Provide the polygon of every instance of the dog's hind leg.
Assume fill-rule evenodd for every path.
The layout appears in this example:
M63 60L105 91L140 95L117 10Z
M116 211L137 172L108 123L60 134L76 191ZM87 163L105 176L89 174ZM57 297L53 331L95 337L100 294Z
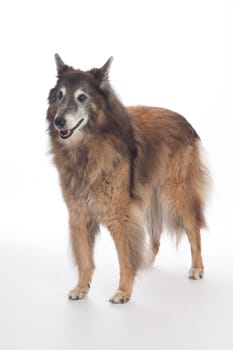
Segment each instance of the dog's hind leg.
M120 268L120 280L118 289L115 294L109 301L115 304L124 303L129 301L132 291L135 275L139 267L143 264L144 252L144 234L143 225L139 222L138 218L132 216L132 215L125 213L125 215L117 220L117 219L112 220L108 220L107 226L111 233L114 240L118 255Z
M183 196L183 198L186 198L186 202L184 201L177 205L178 213L178 219L187 235L190 245L191 251L192 263L191 268L189 273L189 277L196 280L202 278L204 273L204 269L202 257L201 252L201 240L200 231L201 227L205 226L205 221L201 203L198 199L194 199L193 194L187 191Z
M170 188L170 199L168 196L169 217L170 225L171 229L177 233L177 238L179 242L180 232L186 232L190 245L191 249L192 263L189 275L190 279L199 279L203 277L204 271L203 262L201 252L201 244L200 229L205 226L205 222L202 202L193 188L184 184L181 186L174 186L172 191Z
M204 272L204 268L201 253L201 246L200 229L192 229L186 231L187 233L191 248L192 260L192 265L189 274L189 278L192 279L199 279L203 277Z
M204 271L203 262L201 252L201 244L200 229L205 226L204 208L206 193L207 188L208 190L208 174L201 160L199 152L199 144L197 143L181 151L174 156L169 169L166 180L163 185L164 204L166 204L166 209L167 213L166 218L172 231L176 232L178 240L181 232L186 232L188 237L191 249L192 261L189 277L193 279L199 279L203 277Z
M203 210L203 204L201 198L196 191L196 194L194 190L191 186L189 191L186 195L186 205L181 217L184 229L188 237L191 249L192 263L191 268L189 273L189 277L196 280L202 278L204 273L204 269L202 257L201 252L201 242L200 229L205 226L205 220Z
M91 218L87 219L88 215L70 214L70 226L71 240L73 252L78 267L79 275L79 280L76 287L70 291L69 295L69 299L74 300L79 300L84 298L87 294L89 290L94 268L93 253L93 249L95 236L99 228L95 221L91 220Z
M204 225L204 215L202 211L201 204L197 200L193 198L193 194L190 189L180 186L180 188L176 187L172 194L172 195L168 201L169 202L168 209L168 221L169 227L171 231L176 233L178 243L181 237L181 233L186 232L190 245L191 249L192 265L189 274L190 279L199 279L203 277L204 271L203 263L201 253L201 243L200 230Z

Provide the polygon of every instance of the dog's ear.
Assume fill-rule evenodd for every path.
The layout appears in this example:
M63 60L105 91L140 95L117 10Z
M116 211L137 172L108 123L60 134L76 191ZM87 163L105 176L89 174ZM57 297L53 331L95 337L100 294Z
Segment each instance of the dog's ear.
M113 57L110 57L107 61L101 68L97 69L92 69L91 72L94 76L97 81L98 81L100 88L104 89L108 87L109 87L109 73L112 61L113 61Z
M64 63L60 56L57 53L54 55L57 69L58 76L60 75L71 68L72 67L70 67Z
M110 69L113 59L112 55L107 61L99 70L101 78L101 87L103 87L107 84L109 83L109 73Z

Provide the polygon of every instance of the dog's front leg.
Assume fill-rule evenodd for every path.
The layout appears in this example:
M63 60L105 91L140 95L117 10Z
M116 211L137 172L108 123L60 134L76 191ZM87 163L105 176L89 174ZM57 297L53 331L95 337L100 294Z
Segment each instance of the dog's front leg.
M109 301L115 304L122 304L128 302L131 296L135 275L138 268L142 265L143 261L144 235L143 229L139 223L132 219L127 218L122 220L115 220L108 225L109 230L110 230L114 240L116 247L118 255L120 268L120 277L119 286L114 296Z
M76 213L76 215L72 213L70 216L70 228L71 240L73 252L77 265L79 273L79 279L77 284L75 288L70 291L69 295L69 299L74 300L79 300L84 298L87 294L89 290L92 277L94 269L93 252L94 239L95 235L98 230L98 226L92 221L87 219L88 215L80 215L80 213Z

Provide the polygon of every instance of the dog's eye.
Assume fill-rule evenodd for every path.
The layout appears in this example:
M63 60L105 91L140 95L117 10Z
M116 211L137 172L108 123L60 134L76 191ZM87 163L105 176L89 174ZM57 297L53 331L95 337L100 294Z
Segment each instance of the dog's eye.
M62 90L60 90L57 95L58 100L61 101L63 97L63 93Z
M77 99L78 99L79 102L84 102L87 98L87 96L83 94L80 94Z

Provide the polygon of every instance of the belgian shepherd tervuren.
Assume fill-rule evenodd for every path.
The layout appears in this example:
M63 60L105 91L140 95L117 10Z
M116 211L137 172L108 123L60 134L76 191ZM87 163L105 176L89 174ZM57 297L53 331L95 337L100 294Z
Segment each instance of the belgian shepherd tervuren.
M76 300L84 298L89 290L94 268L93 255L95 237L101 224L105 225L111 233L118 253L120 269L120 279L117 291L110 300L113 303L125 303L130 299L135 275L138 269L153 259L158 251L163 227L174 233L179 237L181 233L186 232L191 246L192 263L189 275L192 279L203 278L203 265L201 251L200 229L205 225L204 213L205 192L208 179L207 172L200 155L200 139L197 133L184 117L167 109L143 106L125 107L113 91L109 81L109 70L112 61L111 57L100 69L94 68L88 71L83 71L67 66L56 53L56 60L58 79L55 87L51 89L49 96L49 105L47 116L51 141L51 150L59 175L64 199L68 208L72 247L79 273L79 280L76 287L69 294L69 299ZM146 232L150 239L145 240Z

